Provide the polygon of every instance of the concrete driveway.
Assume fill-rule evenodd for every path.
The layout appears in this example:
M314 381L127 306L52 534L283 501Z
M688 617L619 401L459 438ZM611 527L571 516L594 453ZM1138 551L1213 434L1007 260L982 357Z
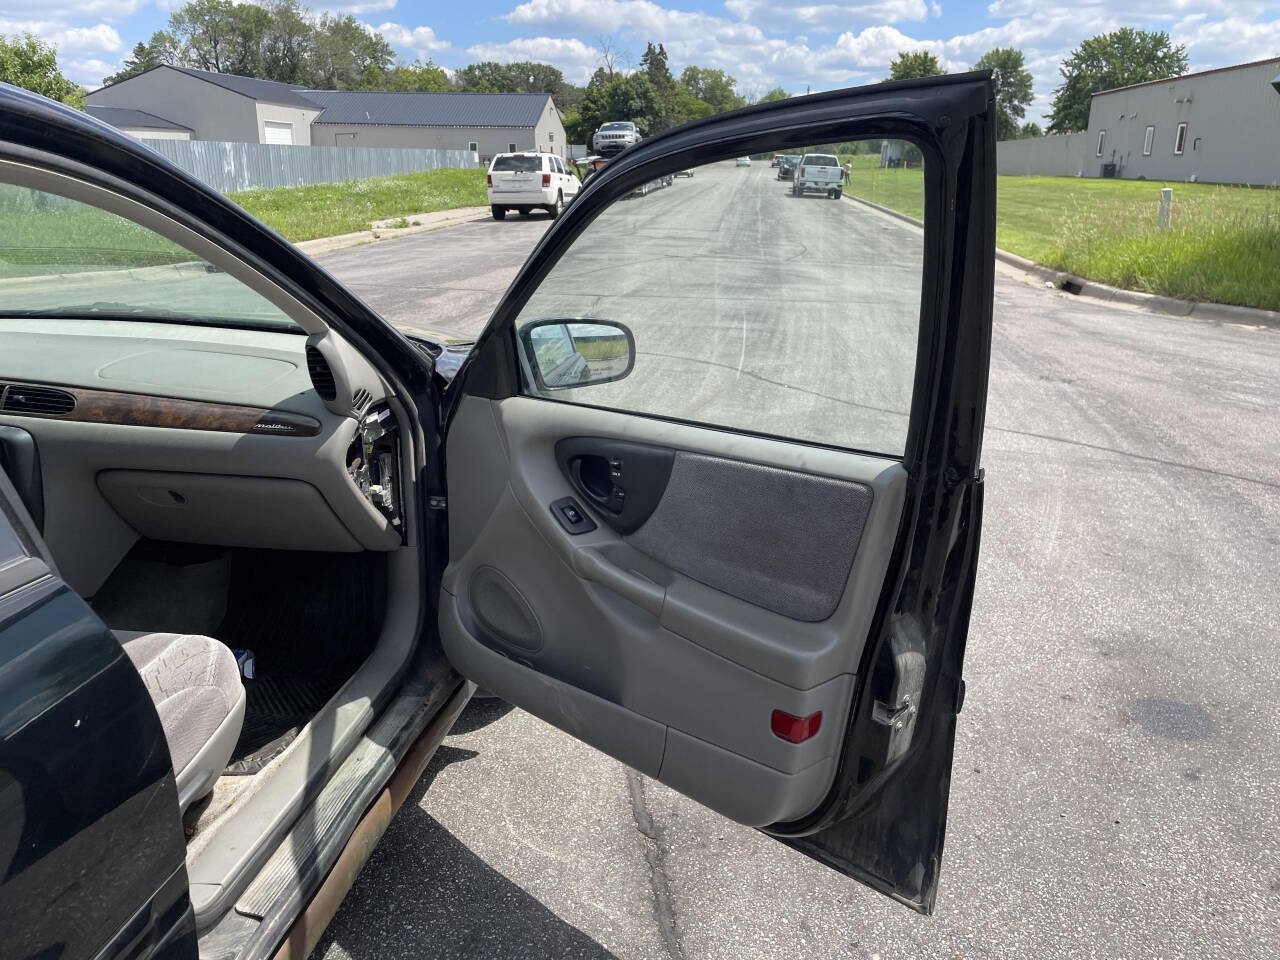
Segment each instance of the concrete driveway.
M937 915L924 919L762 836L722 819L517 710L493 701L472 704L383 840L315 954L319 957L891 958L896 957L1274 957L1280 949L1280 588L1280 331L1169 318L1063 295L1003 269L999 276L986 449L987 491L982 557L966 664L968 695L959 723L946 852ZM548 221L536 218L479 223L329 255L322 261L398 325L474 335Z

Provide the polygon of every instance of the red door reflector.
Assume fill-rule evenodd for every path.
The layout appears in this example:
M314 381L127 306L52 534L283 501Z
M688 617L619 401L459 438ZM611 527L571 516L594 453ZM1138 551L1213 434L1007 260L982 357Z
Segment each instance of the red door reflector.
M822 717L822 712L818 711L806 717L798 717L781 710L774 709L771 716L771 728L773 733L780 738L792 743L800 743L813 737L818 732Z

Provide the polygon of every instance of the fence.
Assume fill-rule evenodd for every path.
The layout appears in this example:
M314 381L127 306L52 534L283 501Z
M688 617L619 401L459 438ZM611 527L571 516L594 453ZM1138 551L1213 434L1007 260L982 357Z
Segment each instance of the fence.
M370 178L438 168L473 168L479 165L474 153L463 150L283 145L212 141L189 141L166 139L142 139L143 143L208 186L223 193L259 188L296 186Z
M1088 133L1075 133L1017 140L1002 141L997 144L997 173L1001 175L1028 176L1077 176L1086 172L1085 168Z

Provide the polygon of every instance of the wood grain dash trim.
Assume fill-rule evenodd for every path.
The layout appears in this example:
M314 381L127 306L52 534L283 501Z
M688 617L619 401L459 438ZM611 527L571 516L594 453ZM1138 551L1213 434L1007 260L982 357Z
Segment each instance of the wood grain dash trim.
M307 415L259 407L48 384L22 384L6 381L11 387L36 386L60 390L72 395L77 403L72 411L62 415L10 410L0 411L4 415L108 424L296 437L312 437L320 434L321 422Z

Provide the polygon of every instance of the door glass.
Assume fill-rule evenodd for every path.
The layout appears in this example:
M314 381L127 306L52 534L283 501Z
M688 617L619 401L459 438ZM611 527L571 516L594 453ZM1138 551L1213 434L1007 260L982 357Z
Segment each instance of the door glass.
M690 176L657 179L609 207L581 233L524 306L516 326L552 318L619 322L632 330L637 354L631 374L614 382L551 392L529 379L526 394L897 456L903 454L912 398L922 288L924 181L920 150L905 142L872 140L791 150L773 167L774 150L760 153L748 167L729 159L697 167ZM904 213L912 223L876 207Z
M0 290L3 294L2 315L6 318L49 318L70 317L145 320L302 331L289 317L254 290L154 231L102 209L51 193L0 183Z

